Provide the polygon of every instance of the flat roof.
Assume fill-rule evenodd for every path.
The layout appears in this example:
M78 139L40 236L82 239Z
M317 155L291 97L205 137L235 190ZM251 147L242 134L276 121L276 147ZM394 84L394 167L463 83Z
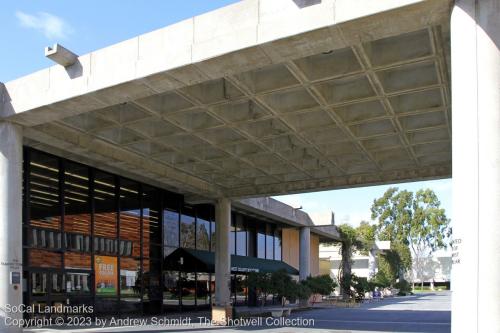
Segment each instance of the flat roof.
M78 57L77 63L68 67L57 65L0 85L1 99L0 118L24 125L25 144L113 172L182 193L191 198L251 197L451 177L451 115L449 65L449 21L452 0L401 0L395 1L347 0L246 0Z

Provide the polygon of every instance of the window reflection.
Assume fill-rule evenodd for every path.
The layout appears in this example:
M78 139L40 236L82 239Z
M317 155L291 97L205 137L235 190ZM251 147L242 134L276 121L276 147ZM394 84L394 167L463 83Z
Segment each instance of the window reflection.
M164 237L165 244L166 246L177 247L179 246L179 213L169 209L165 209L163 212Z
M273 228L271 224L266 224L266 259L274 259L274 232Z
M216 246L216 225L215 221L212 221L211 224L211 228L210 247L210 251L215 252Z
M238 274L236 274L231 276L231 292L233 296L234 300L233 303L236 305L247 305L247 300L248 290L246 286L246 275Z
M277 260L281 261L282 259L282 229L280 228L276 228L274 234L274 259Z
M182 289L182 307L189 306L194 306L196 303L196 290L195 273L191 272L181 272L181 276L180 281Z
M266 257L266 244L265 225L259 225L257 228L257 257L260 258L265 259Z
M195 220L193 212L191 208L185 206L182 210L180 228L180 246L184 248L195 248Z
M163 275L163 303L166 308L179 306L180 299L179 276L179 272L175 271L166 271Z
M236 255L242 256L246 256L247 254L247 234L243 218L241 215L237 215L236 218L236 230L235 228L236 236Z
M197 273L196 290L197 304L198 306L202 305L206 305L210 304L210 277L208 273Z
M196 245L197 249L202 250L208 251L210 246L210 240L209 236L210 230L210 222L199 217L198 217L196 221L197 225L196 238L197 236Z

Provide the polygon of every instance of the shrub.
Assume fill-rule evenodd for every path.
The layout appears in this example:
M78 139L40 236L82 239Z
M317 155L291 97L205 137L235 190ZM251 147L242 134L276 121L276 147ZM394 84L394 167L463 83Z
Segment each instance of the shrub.
M337 285L335 281L328 275L322 275L314 277L309 276L303 283L310 289L313 294L328 295L332 293L334 289Z

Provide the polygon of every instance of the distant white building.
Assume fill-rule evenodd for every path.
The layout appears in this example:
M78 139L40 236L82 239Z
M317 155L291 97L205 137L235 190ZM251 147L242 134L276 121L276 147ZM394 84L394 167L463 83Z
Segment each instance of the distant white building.
M417 283L421 283L423 279L424 284L428 284L437 283L441 284L450 282L451 276L452 259L450 254L443 251L438 251L428 258L424 259L422 273L418 272L417 265L414 265L411 273L412 275L407 277L408 280Z
M390 241L377 241L374 245L372 249L365 254L357 251L353 252L352 273L359 277L363 277L369 279L373 278L378 271L378 267L376 257L377 252L390 249ZM341 258L340 244L336 245L320 245L320 274L329 274L332 278L337 279L342 257Z

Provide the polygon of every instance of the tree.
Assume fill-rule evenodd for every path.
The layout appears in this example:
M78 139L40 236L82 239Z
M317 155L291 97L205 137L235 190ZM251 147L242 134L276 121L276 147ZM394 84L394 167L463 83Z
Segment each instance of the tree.
M357 250L364 255L368 255L368 251L373 247L376 239L376 229L377 231L376 225L371 224L366 221L361 221L360 225L355 229L359 243L360 247L355 250Z
M257 296L261 301L261 306L263 307L268 294L269 294L271 287L271 283L270 274L261 272L250 272L247 277L247 286L252 289L255 289Z
M362 249L364 244L358 237L358 233L356 229L351 226L347 224L343 224L338 226L338 230L340 235L341 241L341 262L338 275L340 289L343 299L347 299L351 297L352 273L351 275L352 259L352 254L355 249Z
M399 277L403 279L403 275L411 266L411 260L405 252L410 248L417 263L423 255L428 256L436 250L447 246L447 240L451 235L450 220L446 217L445 210L440 207L440 202L434 192L430 189L420 190L415 193L405 190L399 191L398 188L389 188L382 197L374 200L371 210L373 219L378 220L377 235L380 240L391 240L391 248L400 258L392 263L397 265Z
M321 275L313 277L309 276L306 280L302 281L304 285L306 285L312 294L314 295L318 294L323 295L328 295L332 293L337 284L334 281L329 275ZM314 299L313 303L316 301Z
M293 295L291 291L292 287L292 279L284 269L273 272L270 277L270 292L275 295L276 295L280 298L282 306L283 306L286 298L291 298Z

